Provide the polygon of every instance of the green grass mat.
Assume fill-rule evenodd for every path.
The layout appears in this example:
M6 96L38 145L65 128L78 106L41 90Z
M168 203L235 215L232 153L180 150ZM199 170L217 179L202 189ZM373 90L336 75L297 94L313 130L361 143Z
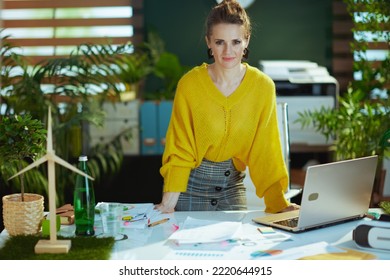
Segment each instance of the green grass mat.
M58 239L64 239L71 240L72 243L69 252L64 254L35 254L34 249L36 243L43 237L37 236L11 236L0 250L0 259L3 260L105 260L110 258L110 254L115 241L114 238L109 237L105 238L87 237L72 237L66 238L58 237Z

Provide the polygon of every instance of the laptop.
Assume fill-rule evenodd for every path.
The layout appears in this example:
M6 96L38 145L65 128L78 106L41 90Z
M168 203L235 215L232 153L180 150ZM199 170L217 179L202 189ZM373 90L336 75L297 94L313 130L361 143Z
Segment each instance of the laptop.
M269 226L292 232L302 232L308 230L332 225L351 220L363 218L367 212L370 205L371 196L377 167L378 155L360 158L310 166L307 170L302 195L301 206L299 210L282 213L272 214L252 219L256 223Z

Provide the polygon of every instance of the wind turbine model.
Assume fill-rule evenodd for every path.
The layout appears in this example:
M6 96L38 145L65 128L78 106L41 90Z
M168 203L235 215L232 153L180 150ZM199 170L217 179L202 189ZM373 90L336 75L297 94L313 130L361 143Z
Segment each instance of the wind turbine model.
M47 161L48 165L48 176L49 198L49 206L50 228L50 240L39 240L35 246L35 253L68 253L71 246L71 240L57 240L56 225L56 205L55 200L56 196L55 177L55 162L81 175L86 176L90 179L94 180L93 178L81 171L59 157L55 155L55 151L53 150L51 108L49 106L48 115L47 146L47 150L45 155L20 171L9 179L9 180Z

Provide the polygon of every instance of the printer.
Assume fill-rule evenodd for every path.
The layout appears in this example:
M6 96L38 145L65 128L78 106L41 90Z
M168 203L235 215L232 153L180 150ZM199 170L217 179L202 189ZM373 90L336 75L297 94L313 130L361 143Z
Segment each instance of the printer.
M261 60L258 67L275 82L277 98L277 102L287 103L290 140L290 144L317 145L328 145L332 143L331 138L327 141L325 137L313 127L309 127L302 129L301 123L295 122L299 116L298 112L303 112L308 110L319 109L323 106L334 108L337 104L339 92L339 88L337 80L329 74L326 68L310 61L284 60Z

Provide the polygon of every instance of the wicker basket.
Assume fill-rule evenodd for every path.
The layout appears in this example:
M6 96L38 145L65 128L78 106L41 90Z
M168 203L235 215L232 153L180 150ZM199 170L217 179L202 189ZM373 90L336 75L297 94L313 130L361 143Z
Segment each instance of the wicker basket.
M24 195L24 202L21 201L21 193L3 196L2 200L3 202L3 214L4 226L7 231L11 236L20 235L31 235L36 234L40 231L44 214L44 197L40 195L36 194L26 193Z

